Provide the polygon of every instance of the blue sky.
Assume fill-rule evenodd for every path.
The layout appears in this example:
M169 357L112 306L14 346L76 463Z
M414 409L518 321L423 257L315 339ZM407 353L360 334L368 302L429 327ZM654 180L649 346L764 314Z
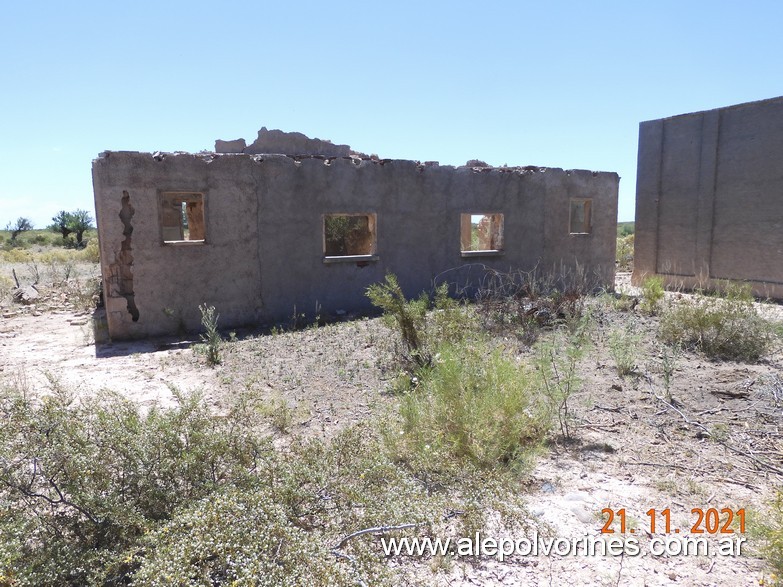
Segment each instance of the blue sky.
M4 2L0 27L0 226L23 215L42 228L59 209L92 208L91 161L103 150L212 150L215 138L253 140L260 126L300 132L389 158L437 160L444 164L463 164L474 157L495 165L531 165L611 171L621 174L619 220L633 220L638 129L640 121L783 95L783 2L707 2L425 2L229 2L105 2Z

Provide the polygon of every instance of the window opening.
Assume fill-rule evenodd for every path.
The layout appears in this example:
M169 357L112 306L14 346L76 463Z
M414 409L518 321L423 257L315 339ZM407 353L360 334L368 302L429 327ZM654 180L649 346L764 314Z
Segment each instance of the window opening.
M503 250L504 242L503 213L486 213L482 214L464 213L461 216L461 250L463 254L499 253Z
M164 192L162 196L162 205L161 225L164 243L187 242L205 242L204 196L200 193L184 192Z
M376 214L329 214L324 216L324 257L344 257L371 256L375 254L376 248Z
M592 229L592 199L570 199L570 216L569 229L571 234L590 234Z

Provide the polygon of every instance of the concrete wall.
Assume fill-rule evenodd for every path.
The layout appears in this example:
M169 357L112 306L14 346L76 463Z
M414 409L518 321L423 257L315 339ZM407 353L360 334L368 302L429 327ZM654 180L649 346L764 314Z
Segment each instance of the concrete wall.
M285 321L296 311L311 315L370 309L364 290L390 272L396 273L407 296L431 289L435 276L460 284L482 277L476 263L501 271L580 264L596 274L604 287L613 287L618 183L617 174L537 168L479 168L442 166L411 161L342 157L229 154L150 154L130 152L106 152L93 162L93 177L109 333L115 340L199 329L199 303L216 305L222 327ZM375 213L377 218L377 252L373 260L325 262L323 250L323 215L332 213ZM204 243L164 243L161 230L161 193L167 191L204 193L206 235ZM460 244L460 215L467 212L504 214L504 252L493 255L463 256ZM593 229L590 235L569 235L569 202L573 197L593 198Z
M750 282L757 296L783 298L783 134L783 97L641 123L639 140L635 238L634 283L640 284L647 275L661 275L669 287L716 287L718 280L742 280Z

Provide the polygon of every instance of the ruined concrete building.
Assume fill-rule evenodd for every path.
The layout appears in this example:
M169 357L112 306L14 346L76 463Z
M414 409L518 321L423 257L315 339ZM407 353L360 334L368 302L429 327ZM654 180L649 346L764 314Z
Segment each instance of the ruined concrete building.
M199 304L215 305L223 327L283 322L296 313L330 315L370 309L364 290L393 271L407 295L414 295L443 280L464 285L481 278L486 268L505 272L559 266L587 268L606 288L613 286L618 185L619 177L614 173L531 167L489 167L472 160L473 166L453 167L431 162L380 159L354 152L349 147L290 133L262 129L256 142L247 146L244 140L217 141L215 152L173 153L104 152L93 163L94 188L109 335L115 340L199 329Z
M721 280L742 280L750 283L756 296L783 298L783 97L640 123L635 236L634 283L639 284L649 275L661 275L668 287L709 288L719 286Z

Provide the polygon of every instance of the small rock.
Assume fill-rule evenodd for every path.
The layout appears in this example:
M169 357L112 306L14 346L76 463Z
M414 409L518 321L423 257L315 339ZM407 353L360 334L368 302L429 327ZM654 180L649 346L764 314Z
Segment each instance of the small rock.
M583 508L573 508L572 512L573 511L579 521L585 524L589 524L595 522L595 513L587 511Z
M578 491L576 492L572 492L566 495L564 499L568 501L589 501L589 495L583 492Z

